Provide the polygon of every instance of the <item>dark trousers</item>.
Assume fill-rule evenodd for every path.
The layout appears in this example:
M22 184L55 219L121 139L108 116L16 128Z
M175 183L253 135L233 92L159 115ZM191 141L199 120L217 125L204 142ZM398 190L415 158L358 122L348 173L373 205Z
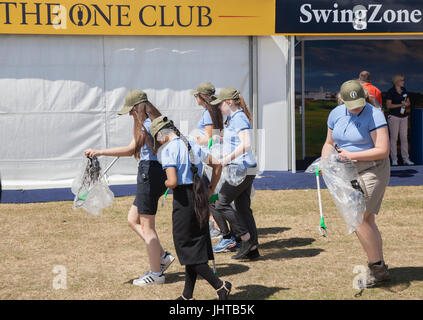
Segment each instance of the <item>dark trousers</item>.
M247 175L244 181L239 186L232 186L226 181L222 186L218 196L219 198L211 207L212 214L221 232L226 236L232 232L234 236L238 238L246 233L250 233L252 243L256 245L258 244L258 238L256 225L251 208L251 201L250 196L255 175ZM234 201L234 207L230 204ZM230 224L230 230L227 223L227 222Z
M197 275L200 275L213 286L214 289L217 290L223 285L223 282L214 274L212 270L206 262L202 264L188 265L185 266L185 288L184 286L183 296L188 299L192 298L197 277Z

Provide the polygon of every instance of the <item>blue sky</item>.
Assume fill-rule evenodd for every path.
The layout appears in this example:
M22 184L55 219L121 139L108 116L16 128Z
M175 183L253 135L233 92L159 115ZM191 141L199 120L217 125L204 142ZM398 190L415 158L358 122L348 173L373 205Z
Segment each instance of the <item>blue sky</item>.
M409 92L423 92L423 41L415 40L347 40L325 40L323 41L305 41L305 50L306 91L318 90L322 85L324 90L336 93L343 82L352 79L356 79L362 70L366 70L371 73L372 83L378 87L383 93L392 87L391 79L394 74L401 73L405 75L405 86ZM297 63L296 72L297 86L296 91L300 91L300 76L299 63Z

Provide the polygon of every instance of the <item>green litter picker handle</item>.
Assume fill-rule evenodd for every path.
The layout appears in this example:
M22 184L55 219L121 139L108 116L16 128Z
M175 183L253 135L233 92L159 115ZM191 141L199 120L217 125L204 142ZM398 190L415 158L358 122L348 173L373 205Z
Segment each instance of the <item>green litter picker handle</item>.
M161 205L163 208L166 199L169 192L169 188L167 188L165 192L164 196L162 200Z
M213 203L214 202L217 200L218 200L218 194L213 194L209 199L209 203ZM212 136L209 140L208 147L209 151L210 150L213 144L213 138Z
M319 231L322 236L325 237L328 235L327 227L324 220L322 206L321 196L320 189L320 184L319 175L320 169L317 167L316 166L315 172L317 185L318 193L319 206L320 216L320 220Z

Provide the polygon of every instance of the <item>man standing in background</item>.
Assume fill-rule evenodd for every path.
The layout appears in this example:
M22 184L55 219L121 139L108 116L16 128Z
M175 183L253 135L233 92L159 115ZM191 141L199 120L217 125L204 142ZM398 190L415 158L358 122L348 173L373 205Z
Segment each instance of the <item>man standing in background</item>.
M371 84L370 79L370 72L366 71L362 71L359 76L359 80L361 84L368 93L370 101L371 104L381 109L382 107L382 97L381 92L378 88Z

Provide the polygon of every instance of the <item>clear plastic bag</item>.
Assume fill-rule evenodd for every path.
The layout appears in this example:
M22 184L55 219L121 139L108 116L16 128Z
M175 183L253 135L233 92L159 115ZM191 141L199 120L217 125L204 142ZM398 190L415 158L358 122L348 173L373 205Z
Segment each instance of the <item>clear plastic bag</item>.
M213 142L213 143L209 150L210 155L216 160L217 160L221 159L223 152L223 146L222 144L217 142ZM211 181L212 171L213 169L208 164L204 164L203 167L203 174L207 177L209 181ZM218 182L215 189L215 194L219 193L220 190L225 180L223 173L222 173Z
M319 166L322 171L322 175L326 185L335 203L337 208L347 225L348 232L351 233L355 231L357 227L361 225L366 208L365 198L363 193L360 189L358 182L359 180L359 176L356 168L351 161L341 161L338 157L338 152L334 150L331 154L319 160Z
M228 164L223 170L222 174L227 182L231 185L233 186L237 186L241 184L245 179L247 175L247 168L245 167L241 164Z
M305 173L315 173L317 169L318 170L320 171L320 163L321 159L320 157L316 159L313 163L309 165L305 171Z
M114 195L108 186L107 182L101 169L98 159L96 158L91 159L85 158L80 167L78 175L73 181L71 191L75 196L73 204L74 209L82 208L93 215L97 215L101 214L103 209L112 205L114 200Z

